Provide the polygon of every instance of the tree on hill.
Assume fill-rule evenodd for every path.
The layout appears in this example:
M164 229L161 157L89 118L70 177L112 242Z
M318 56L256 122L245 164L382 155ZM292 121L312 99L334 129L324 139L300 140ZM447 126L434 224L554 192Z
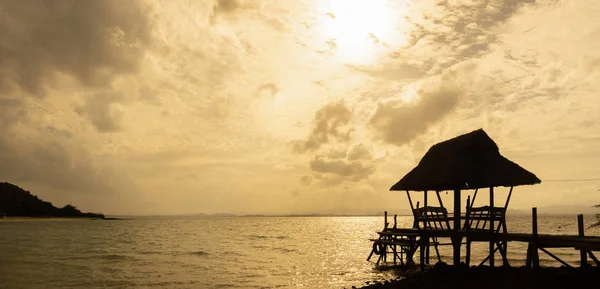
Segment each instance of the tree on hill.
M0 182L0 212L4 213L7 216L47 217L77 217L100 218L104 218L104 214L87 213L83 213L74 206L69 204L60 209L54 206L52 203L40 200L38 197L23 189L15 185L5 182Z

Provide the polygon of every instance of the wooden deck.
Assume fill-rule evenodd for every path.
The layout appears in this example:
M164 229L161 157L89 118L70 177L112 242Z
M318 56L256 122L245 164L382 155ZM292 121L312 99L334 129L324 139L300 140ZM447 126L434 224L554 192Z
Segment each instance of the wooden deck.
M493 258L495 252L499 252L502 256L504 265L510 265L506 256L508 250L507 243L514 242L524 243L528 245L526 266L534 268L539 267L539 252L545 253L567 268L572 266L559 258L547 249L554 248L570 248L580 251L580 266L589 266L588 260L593 261L597 267L600 263L593 252L600 251L600 236L583 236L583 215L578 216L579 235L565 235L537 234L537 216L536 209L534 209L532 233L512 233L497 231L475 230L458 230L439 228L387 228L377 233L379 237L371 240L373 244L373 248L367 260L371 258L373 254L380 255L376 263L387 262L388 255L392 255L394 264L406 265L410 263L416 263L413 259L418 249L419 253L419 262L422 270L430 259L430 248L433 247L438 259L441 261L438 246L451 245L457 241L467 245L466 262L470 266L470 242L488 242L495 245L488 256L478 265L483 265L486 261L493 266L489 259Z

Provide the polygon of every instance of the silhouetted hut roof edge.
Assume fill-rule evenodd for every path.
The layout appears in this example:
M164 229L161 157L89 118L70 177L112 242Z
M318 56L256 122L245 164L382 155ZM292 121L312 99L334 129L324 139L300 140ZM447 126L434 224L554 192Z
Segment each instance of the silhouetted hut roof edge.
M423 157L418 165L393 186L389 190L430 191L435 191L472 189L504 186L505 187L539 184L541 180L534 174L502 156L495 142L481 129L473 131L439 143L431 147Z

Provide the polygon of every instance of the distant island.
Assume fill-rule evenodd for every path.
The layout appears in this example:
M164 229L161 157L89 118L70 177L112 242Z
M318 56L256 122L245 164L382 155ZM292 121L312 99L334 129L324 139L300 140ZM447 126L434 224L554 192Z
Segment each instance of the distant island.
M105 219L105 215L98 213L83 213L74 206L69 204L61 208L55 207L52 203L41 200L36 196L25 190L13 184L5 182L0 182L0 217L48 217L71 218L82 218Z

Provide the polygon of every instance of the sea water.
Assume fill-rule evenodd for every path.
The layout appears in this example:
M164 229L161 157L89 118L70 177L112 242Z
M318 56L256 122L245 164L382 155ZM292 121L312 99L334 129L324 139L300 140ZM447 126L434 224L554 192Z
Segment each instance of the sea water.
M27 288L161 288L347 288L364 285L365 281L392 279L394 272L377 270L372 262L365 261L372 248L368 239L377 237L376 231L383 229L383 217L246 217L206 218L162 217L115 221L87 220L54 220L0 221L0 288L12 289ZM576 216L559 216L539 215L539 233L577 234ZM531 232L530 216L509 216L507 223L510 232ZM526 244L509 243L509 258L512 266L524 265ZM570 263L577 264L579 253L573 249L552 249L553 253ZM472 248L472 263L478 263L486 256L487 244L479 243ZM452 261L450 246L440 248L442 261ZM542 266L560 266L548 256L540 253ZM412 225L412 217L398 217L399 226ZM585 234L599 236L600 230L590 229ZM590 215L585 222L590 224L595 220ZM432 249L433 264L438 259Z

